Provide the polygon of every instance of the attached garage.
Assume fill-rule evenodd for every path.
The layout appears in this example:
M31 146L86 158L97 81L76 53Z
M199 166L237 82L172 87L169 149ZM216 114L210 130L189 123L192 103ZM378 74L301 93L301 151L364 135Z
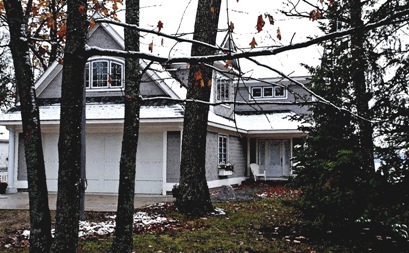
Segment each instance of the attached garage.
M119 166L121 150L122 133L88 133L86 141L86 172L88 185L86 192L91 193L117 193L119 182ZM139 142L137 155L136 176L135 189L138 194L162 194L163 182L163 133L141 133L139 137ZM58 133L48 133L43 135L43 139L44 155L48 190L51 192L56 192L58 188ZM19 169L20 180L26 181L26 169L24 153L24 146L22 141L20 141L19 150Z

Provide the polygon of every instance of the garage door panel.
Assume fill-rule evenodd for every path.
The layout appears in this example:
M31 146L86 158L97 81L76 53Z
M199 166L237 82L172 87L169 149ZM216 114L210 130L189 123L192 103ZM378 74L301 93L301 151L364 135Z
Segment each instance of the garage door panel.
M47 187L48 191L54 192L58 190L58 170L59 166L58 153L58 134L43 134L42 139L44 151L43 150L44 156L44 164L46 172L46 177Z

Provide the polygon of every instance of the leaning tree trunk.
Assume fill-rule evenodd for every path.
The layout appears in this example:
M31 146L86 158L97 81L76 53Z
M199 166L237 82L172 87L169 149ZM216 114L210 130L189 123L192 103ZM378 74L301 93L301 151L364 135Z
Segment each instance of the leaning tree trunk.
M132 237L133 229L134 198L135 188L135 179L136 159L139 131L140 106L139 89L141 77L139 63L139 59L131 59L129 58L125 60L125 110L124 127L120 165L120 173L119 190L117 212L116 221L115 238L111 248L111 252L132 252L133 246L133 241ZM126 23L131 24L139 25L139 0L128 0L126 3ZM139 51L139 32L131 29L125 28L125 51Z
M40 126L39 109L37 103L33 79L33 75L29 61L30 57L29 52L28 38L25 32L26 22L20 1L12 0L4 0L10 35L10 47L14 64L16 83L20 98L23 129L28 182L30 214L30 252L48 252L51 242L51 221L49 208L43 152Z
M188 102L185 107L184 125L182 143L182 156L180 170L180 183L175 194L177 207L181 212L196 215L204 214L214 210L210 198L209 190L207 184L205 167L207 126L209 107L207 104ZM217 32L221 1L205 0L199 0L196 17L193 39L214 45L216 41ZM209 101L212 82L212 69L200 64L194 65L192 64L189 71L187 98L205 101ZM208 55L214 54L214 50L193 43L191 53L192 56ZM213 62L208 62L208 64L213 64Z
M59 157L58 188L57 204L56 235L51 250L53 252L77 252L79 220L80 200L81 150L82 119L84 87L84 69L86 60L83 56L87 35L87 29L88 25L86 13L87 0L67 0L67 34L66 45L64 53L64 64L62 81L61 111L59 145L58 143Z

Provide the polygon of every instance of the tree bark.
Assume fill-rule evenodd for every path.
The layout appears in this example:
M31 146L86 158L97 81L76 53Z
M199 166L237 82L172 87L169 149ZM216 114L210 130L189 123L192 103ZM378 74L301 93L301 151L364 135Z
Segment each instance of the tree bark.
M353 86L355 90L354 92L356 101L355 101L358 114L366 119L372 119L369 107L369 103L371 96L367 89L365 73L368 65L366 57L364 44L365 40L365 33L357 30L351 34L351 55L353 60L351 70ZM362 149L363 159L363 166L366 167L368 175L374 175L375 170L374 167L374 160L373 129L371 122L364 120L359 120L359 132L360 144ZM361 1L355 0L350 0L351 27L354 28L363 26L362 15L362 5Z
M139 133L140 103L139 95L140 95L139 89L141 79L139 59L127 59L125 61L125 110L124 127L120 165L120 175L118 201L116 221L115 239L111 247L111 252L132 252L133 246L133 238L132 240L133 226L134 203L136 158ZM126 3L126 23L131 24L139 25L139 0L128 0ZM139 32L131 29L125 28L125 50L130 51L139 51Z
M184 213L196 215L201 215L213 211L213 207L210 198L206 177L205 165L206 161L206 140L209 106L205 104L188 102L185 107L185 111L182 144L182 156L180 170L180 184L175 192L176 204L179 210ZM219 18L221 1L205 0L199 0L197 10L193 39L215 45ZM189 72L187 98L209 101L212 82L212 69L206 67L200 64L191 65ZM192 44L191 56L198 56L214 54L214 50L200 45ZM206 62L210 65L214 62Z
M87 31L88 25L86 13L87 9L87 4L86 0L67 0L67 36L66 45L64 53L64 64L62 82L60 133L58 146L59 154L58 189L57 204L56 231L55 239L50 252L77 252L80 201L79 203L81 166L81 141L82 121L84 86L84 69L87 58L83 58L87 36Z
M14 64L16 83L21 105L21 110L27 170L29 195L30 217L30 252L48 252L51 242L51 221L48 200L48 193L47 188L40 126L39 109L36 98L33 76L31 69L28 40L25 29L27 25L20 1L12 0L4 0L9 27L10 37L10 47Z

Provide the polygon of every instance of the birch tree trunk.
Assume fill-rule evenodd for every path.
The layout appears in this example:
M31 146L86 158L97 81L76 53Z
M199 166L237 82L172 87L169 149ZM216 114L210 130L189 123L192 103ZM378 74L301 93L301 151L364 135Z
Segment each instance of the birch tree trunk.
M188 102L185 107L185 111L182 144L182 155L180 171L180 182L178 189L175 193L177 207L181 212L196 215L204 214L213 211L213 208L206 179L205 163L206 151L206 140L209 106L204 104ZM221 1L205 0L199 0L197 10L193 39L214 45L216 41L217 32ZM201 64L191 64L189 72L187 98L208 101L210 100L210 96L212 81L212 69L208 68ZM191 51L191 56L197 56L214 54L214 50L193 43ZM214 62L206 62L210 65Z
M48 252L51 242L51 221L48 200L48 195L43 154L40 123L39 112L35 91L33 76L31 69L28 40L25 29L27 24L27 21L23 14L21 2L16 0L4 0L6 13L9 26L10 38L10 45L14 66L17 89L20 99L23 130L27 171L29 196L30 216L30 252Z

